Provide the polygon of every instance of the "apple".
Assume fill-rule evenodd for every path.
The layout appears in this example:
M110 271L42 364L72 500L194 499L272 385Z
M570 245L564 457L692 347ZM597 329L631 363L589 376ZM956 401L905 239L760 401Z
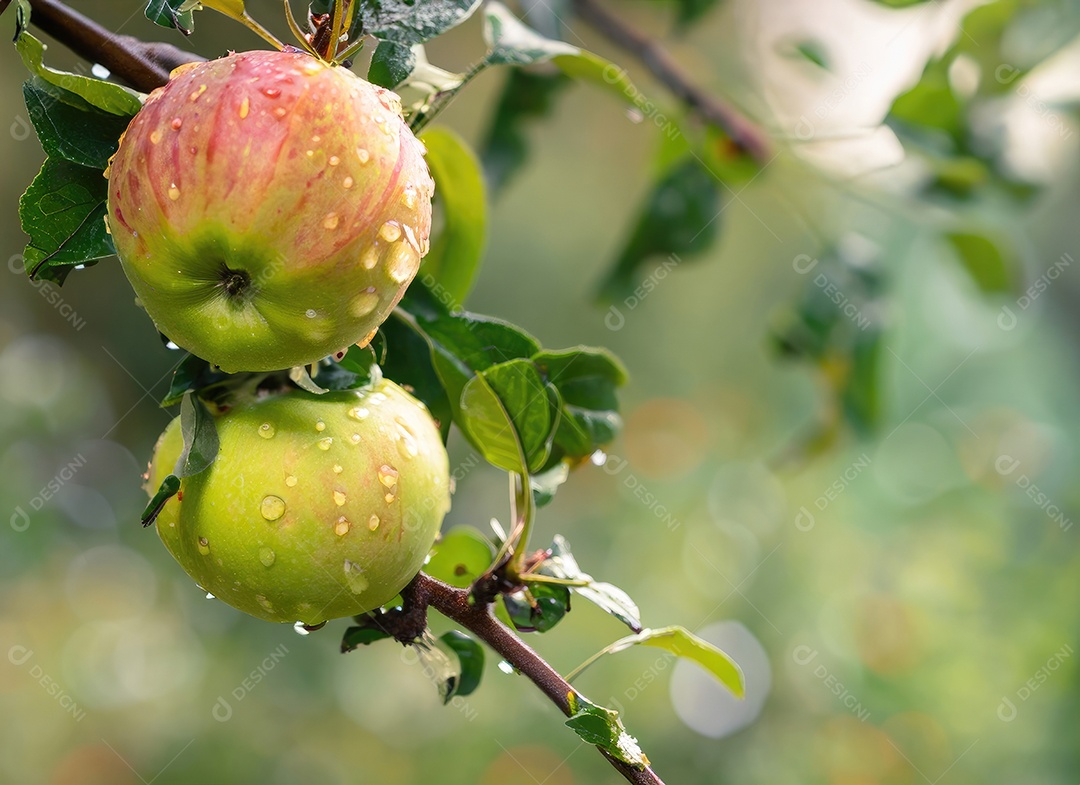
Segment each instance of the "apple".
M204 471L182 479L179 492L166 502L156 520L157 531L166 548L200 587L235 608L267 621L315 624L372 610L392 600L420 569L433 544L450 503L449 461L437 427L423 406L395 383L384 380L361 390L314 395L299 390L239 405L216 417L220 447L216 460ZM159 438L147 476L147 490L152 494L173 470L184 446L178 417Z
M228 372L280 370L317 361L355 343L365 344L401 298L429 247L433 182L423 157L426 150L404 121L397 96L356 76L344 67L332 66L302 52L253 51L177 68L168 84L152 92L123 135L108 170L108 224L121 264L141 303L160 331L175 343Z

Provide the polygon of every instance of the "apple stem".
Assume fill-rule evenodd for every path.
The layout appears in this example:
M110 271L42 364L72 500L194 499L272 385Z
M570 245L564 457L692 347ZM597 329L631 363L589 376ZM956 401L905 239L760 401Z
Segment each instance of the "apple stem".
M482 640L516 669L528 678L567 716L572 716L571 701L583 696L517 635L492 615L489 605L471 601L469 590L456 588L420 572L402 594L406 603L433 608L471 632ZM605 750L598 748L613 767L629 782L638 785L664 785L660 777L647 766L643 769L637 769L614 757Z

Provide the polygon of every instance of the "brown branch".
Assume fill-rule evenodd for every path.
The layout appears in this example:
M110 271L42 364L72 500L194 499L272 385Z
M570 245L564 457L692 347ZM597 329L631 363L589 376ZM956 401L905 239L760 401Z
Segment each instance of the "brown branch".
M569 694L581 695L539 655L490 613L489 606L469 603L469 591L455 588L420 572L411 585L409 591L413 602L432 607L474 634L534 683L565 715L570 716ZM636 785L663 785L662 780L648 767L640 771L617 759L601 749L608 761L627 781Z
M112 74L140 91L148 92L165 84L172 69L185 63L199 61L205 58L165 43L147 43L132 37L112 33L99 24L57 0L31 0L31 23L82 57L106 67Z
M632 26L597 0L571 0L577 15L610 41L638 58L655 78L702 119L726 132L737 147L756 160L763 162L769 159L768 144L761 130L742 115L694 83L672 56L660 43Z

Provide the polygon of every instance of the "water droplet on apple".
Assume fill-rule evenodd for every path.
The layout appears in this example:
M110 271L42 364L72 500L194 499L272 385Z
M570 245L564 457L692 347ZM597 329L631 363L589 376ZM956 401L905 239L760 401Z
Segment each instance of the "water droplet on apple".
M197 549L200 554L205 556L210 554L210 545L208 539L205 537L199 537L197 540Z
M274 426L270 422L265 422L259 426L258 432L261 437L265 439L270 439L275 435L276 431Z
M268 611L273 611L273 605L265 596L261 595L256 595L255 598L261 607Z
M343 536L349 532L351 525L347 517L341 516L335 525L334 530L336 535Z
M298 481L296 477L292 475L287 475L285 478L285 482L286 486L291 487L295 487Z
M394 242L400 238L401 234L400 226L395 221L388 221L382 225L379 231L379 235L388 242Z
M310 319L314 319L317 315L317 312L313 309L306 309L305 316Z
M325 451L329 450L332 445L333 441L333 437L327 437L319 440L318 445L319 449Z
M338 506L343 506L346 502L347 498L345 492L338 490L334 490L332 494L334 502Z
M369 270L374 269L378 264L381 254L380 248L374 244L365 249L361 256L360 263L363 268Z
M366 401L371 405L379 405L387 401L387 396L380 392L375 392L366 397Z
M379 515L373 514L369 517L368 523L368 527L370 531L376 531L380 524L380 520Z
M325 217L323 223L324 229L333 230L337 228L339 224L339 215L335 212L330 212Z
M261 547L259 553L260 562L265 566L270 567L275 563L276 555L272 549L268 547Z
M242 100L241 104L239 108L239 115L240 119L244 119L248 116L250 108L250 104L249 97L245 96Z
M397 469L388 464L384 464L377 470L378 478L381 484L387 488L393 488L398 482L399 473Z
M361 567L348 559L344 560L344 569L346 581L350 591L355 594L360 594L368 588L369 583L366 577L363 576Z
M368 150L358 147L356 151L357 156L361 164L365 164L369 162L370 158L370 154Z
M386 262L387 274L394 283L402 284L409 280L415 273L419 263L419 256L416 250L405 240L394 244L388 254Z
M361 318L368 315L375 309L379 302L379 296L372 287L368 290L364 291L359 294L352 300L350 308L352 315L357 318Z
M286 507L285 503L280 497L273 495L267 495L262 500L260 506L260 511L263 518L268 521L274 521L280 519L284 514Z
M335 464L333 467L333 472L336 474L340 474L343 472L343 468L341 465Z
M281 119L285 117L288 111L283 107L279 107L274 108L273 113L276 118Z
M410 186L405 189L401 200L403 205L410 210L414 210L418 204L418 195L415 187Z
M155 129L155 130L151 132L150 137L149 137L152 144L157 144L161 141L162 135L159 130Z
M366 419L369 415L369 410L364 407L353 407L348 412L348 416L353 419L360 421Z
M352 188L354 181L351 176L346 176L342 182L343 187L347 190Z
M171 126L173 130L180 130L182 126L183 122L182 118L176 116L171 122Z
M360 443L361 437L359 433L355 433L350 436L351 443L356 444Z
M281 90L277 88L273 87L264 87L260 90L266 97L271 98L275 98L281 95Z
M326 426L325 422L321 420L317 420L315 424L315 429L320 432L325 430Z
M180 197L180 191L175 183L171 183L168 191L168 195L169 199L173 201L177 201Z

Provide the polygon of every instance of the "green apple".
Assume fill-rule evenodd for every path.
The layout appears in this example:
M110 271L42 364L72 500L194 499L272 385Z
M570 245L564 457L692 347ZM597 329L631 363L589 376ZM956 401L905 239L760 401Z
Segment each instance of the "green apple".
M448 458L435 423L422 405L393 382L384 380L366 389L317 395L296 391L236 406L215 419L220 445L216 461L205 471L182 479L180 491L163 506L155 526L167 549L199 586L235 608L268 621L314 624L375 609L394 598L423 565L450 504ZM147 488L151 495L174 469L183 447L178 418L167 427L157 444L147 477Z
M331 66L301 52L253 51L177 68L168 84L152 93L125 132L108 171L108 223L122 266L139 299L159 330L175 343L229 372L279 370L315 362L355 343L365 343L398 302L428 249L434 184L424 159L424 147L404 122L398 97L340 67Z

